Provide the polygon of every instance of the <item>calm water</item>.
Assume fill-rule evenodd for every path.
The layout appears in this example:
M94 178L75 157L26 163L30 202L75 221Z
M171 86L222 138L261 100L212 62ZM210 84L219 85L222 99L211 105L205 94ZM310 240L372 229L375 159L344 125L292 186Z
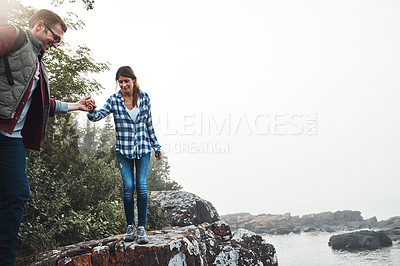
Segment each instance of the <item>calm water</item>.
M328 245L329 238L333 235L341 234L337 232L335 233L307 233L276 236L278 235L263 235L263 238L269 243L273 244L277 252L278 262L280 266L336 266L353 265L357 266L361 265L372 266L400 266L400 242L393 242L393 246L374 251L350 252L332 250Z

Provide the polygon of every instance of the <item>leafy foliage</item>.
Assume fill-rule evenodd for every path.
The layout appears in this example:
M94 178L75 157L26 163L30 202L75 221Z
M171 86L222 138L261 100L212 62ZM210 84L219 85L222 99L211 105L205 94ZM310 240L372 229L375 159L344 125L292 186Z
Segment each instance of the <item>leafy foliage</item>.
M167 156L163 155L160 161L156 161L155 155L153 151L150 162L149 176L148 179L148 188L150 191L171 190L179 190L183 188L175 181L170 180L169 174L170 172L170 168Z
M83 3L86 9L89 10L93 9L94 7L95 0L82 0ZM64 0L52 0L52 4L56 6L61 5L64 3ZM77 1L75 0L69 0L70 3L74 3Z
M148 209L147 220L148 226L150 230L159 230L165 228L167 225L167 218L165 215L164 209L162 207L159 202L153 201L149 197Z
M26 7L19 2L21 1L15 0L7 0L5 1L0 1L1 5L2 15L0 23L10 23L20 27L23 29L27 28L29 18L34 14L36 10L30 7Z
M91 51L87 46L80 46L77 50L72 53L72 51L57 49L51 49L46 55L44 62L51 71L49 71L49 78L51 86L52 96L56 99L67 101L76 101L80 95L88 95L93 92L97 92L103 89L102 85L95 80L88 78L88 73L97 73L109 70L108 63L100 63L93 60L90 55Z

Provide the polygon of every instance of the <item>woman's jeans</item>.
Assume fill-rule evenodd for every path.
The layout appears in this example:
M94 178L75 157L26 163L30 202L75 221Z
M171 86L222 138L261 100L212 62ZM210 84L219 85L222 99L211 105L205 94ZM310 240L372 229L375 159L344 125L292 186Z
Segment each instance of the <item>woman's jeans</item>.
M26 153L22 138L10 138L0 134L0 265L14 265L17 249L17 238L24 211L25 204L29 196L30 191L28 178L26 172Z
M117 157L121 174L123 180L124 202L125 215L127 220L127 225L135 225L134 208L134 193L136 188L137 197L138 219L138 226L146 226L147 210L148 201L147 184L147 180L149 171L150 161L150 153L148 153L139 159L129 159L117 152ZM136 169L136 179L135 181L134 174L134 166Z

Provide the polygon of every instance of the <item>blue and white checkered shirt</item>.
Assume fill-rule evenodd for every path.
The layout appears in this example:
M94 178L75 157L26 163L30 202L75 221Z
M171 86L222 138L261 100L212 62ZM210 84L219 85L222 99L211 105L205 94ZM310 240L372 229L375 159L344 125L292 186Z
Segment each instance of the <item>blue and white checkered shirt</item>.
M104 105L102 109L87 114L88 119L94 122L98 121L112 113L113 113L116 133L116 151L118 151L128 159L140 158L151 151L152 147L157 154L161 152L159 143L158 143L152 123L151 109L150 100L148 94L142 91L139 92L139 112L134 122L128 113L124 104L124 100L120 91L110 96Z

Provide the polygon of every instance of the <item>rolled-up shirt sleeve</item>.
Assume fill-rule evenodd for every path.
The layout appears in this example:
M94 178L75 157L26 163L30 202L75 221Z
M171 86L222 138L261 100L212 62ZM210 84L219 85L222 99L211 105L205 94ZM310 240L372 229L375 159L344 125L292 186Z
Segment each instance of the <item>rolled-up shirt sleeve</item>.
M68 112L68 106L67 102L63 102L58 100L56 100L55 113L62 114L64 114Z
M50 105L49 116L52 117L56 114L66 114L68 111L68 104L65 102L64 102L50 98L50 102L49 103Z
M92 113L88 112L87 115L88 119L93 122L99 121L110 114L113 107L112 100L112 95L106 102L101 110L94 110Z

